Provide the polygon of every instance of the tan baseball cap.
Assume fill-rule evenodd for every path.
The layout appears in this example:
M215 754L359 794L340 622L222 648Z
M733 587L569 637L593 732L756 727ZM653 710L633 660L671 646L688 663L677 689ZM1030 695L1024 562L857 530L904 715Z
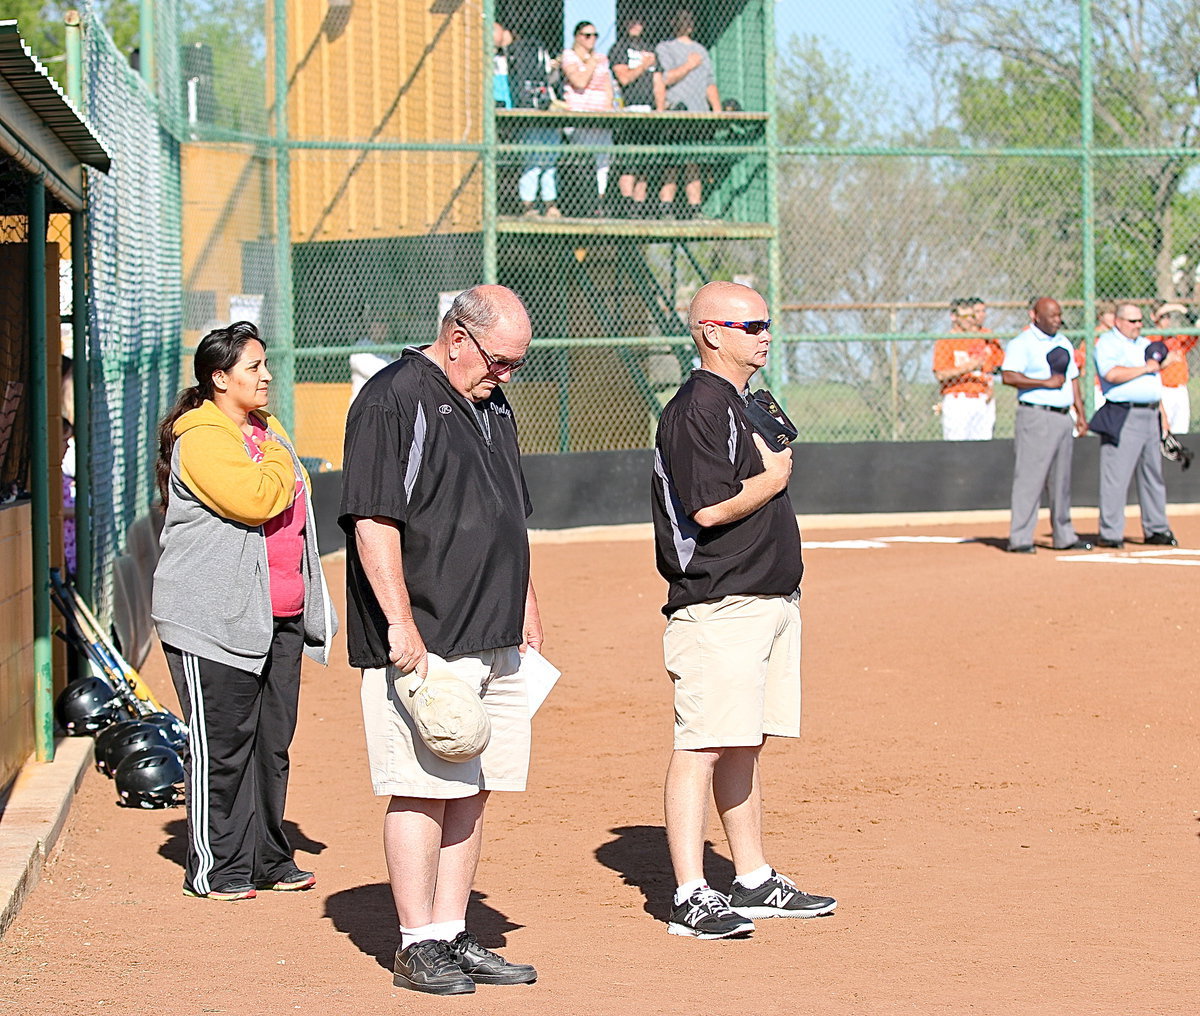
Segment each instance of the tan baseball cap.
M443 760L451 762L466 762L479 756L489 744L491 732L490 721L478 693L449 669L444 662L430 655L428 677L404 697L419 734L429 750Z

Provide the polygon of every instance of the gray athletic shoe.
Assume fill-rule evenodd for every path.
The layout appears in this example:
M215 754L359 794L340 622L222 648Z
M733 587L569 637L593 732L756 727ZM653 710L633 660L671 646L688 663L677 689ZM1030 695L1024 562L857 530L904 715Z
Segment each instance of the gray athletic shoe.
M754 929L753 923L730 910L728 898L723 894L706 886L695 889L683 903L675 905L671 911L668 927L669 934L708 940L750 936Z
M471 993L475 991L475 983L459 966L452 956L447 942L429 939L417 942L397 952L395 957L393 982L395 986L431 994L444 995Z
M761 885L753 889L744 889L735 879L730 898L730 906L735 913L747 918L755 919L775 917L807 918L826 915L833 912L837 904L833 898L808 894L798 889L790 879L777 873L772 869L770 877Z

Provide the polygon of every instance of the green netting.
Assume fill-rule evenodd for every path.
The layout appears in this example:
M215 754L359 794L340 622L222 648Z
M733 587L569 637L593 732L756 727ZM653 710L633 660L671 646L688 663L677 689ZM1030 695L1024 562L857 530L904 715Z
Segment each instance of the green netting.
M106 616L111 604L113 563L125 548L127 530L156 500L153 478L158 420L173 399L178 379L180 320L180 237L179 153L176 141L160 125L156 99L107 35L89 3L85 5L84 64L86 77L87 117L113 157L110 173L89 173L87 218L91 416L91 513L97 605Z

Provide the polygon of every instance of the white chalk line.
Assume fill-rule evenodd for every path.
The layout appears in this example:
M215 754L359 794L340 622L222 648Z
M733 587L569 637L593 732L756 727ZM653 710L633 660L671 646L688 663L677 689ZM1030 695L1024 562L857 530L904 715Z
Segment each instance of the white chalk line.
M1180 566L1200 566L1200 550L1187 548L1158 548L1150 550L1133 550L1121 552L1093 553L1079 553L1059 552L1058 559L1063 561L1129 565L1138 564ZM934 536L906 536L902 535L860 539L803 542L804 550L829 549L871 550L886 549L890 545L900 543L925 544L950 544L957 545L978 542L977 538Z

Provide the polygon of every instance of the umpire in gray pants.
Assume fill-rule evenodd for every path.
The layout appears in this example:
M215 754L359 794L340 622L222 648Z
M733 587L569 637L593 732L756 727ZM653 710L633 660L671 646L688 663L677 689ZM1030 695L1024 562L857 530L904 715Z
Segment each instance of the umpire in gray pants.
M1162 385L1159 377L1163 364L1173 362L1164 344L1141 337L1143 313L1137 305L1128 303L1117 307L1114 328L1098 337L1094 356L1104 399L1124 416L1114 441L1106 440L1100 448L1100 546L1111 548L1123 547L1125 522L1124 511L1129 482L1136 474L1144 542L1151 545L1175 546L1177 542L1170 529L1166 514L1166 492L1160 450L1161 437L1169 428L1161 405Z
M1076 365L1069 342L1058 333L1063 319L1059 303L1049 297L1037 299L1030 310L1031 325L1009 342L1001 369L1003 383L1018 389L1018 401L1014 439L1015 455L1010 532L1008 552L1034 554L1033 540L1042 490L1048 489L1054 549L1062 550L1091 550L1091 544L1078 538L1070 518L1070 498L1073 433L1080 436L1087 428ZM1075 412L1074 425L1069 412L1073 405Z

